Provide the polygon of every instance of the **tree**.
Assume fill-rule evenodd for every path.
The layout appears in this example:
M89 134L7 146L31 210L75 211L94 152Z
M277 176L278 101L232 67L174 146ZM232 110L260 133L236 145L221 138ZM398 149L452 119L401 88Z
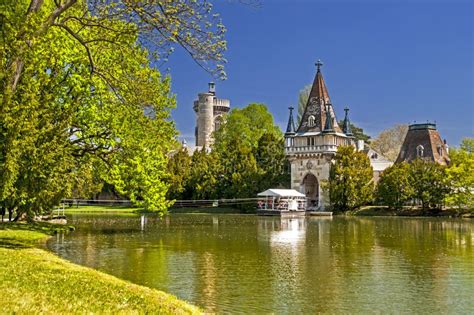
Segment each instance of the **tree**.
M412 180L412 186L414 190L414 197L419 200L422 204L423 209L434 208L441 208L444 197L448 194L450 190L446 176L445 167L433 162L420 159L417 159L410 164L410 176Z
M200 150L195 150L192 157L192 165L190 175L186 186L187 194L191 196L191 199L198 200L206 200L219 198L219 177L221 170L219 158L215 152L208 153L205 147Z
M272 115L263 104L251 104L241 109L233 109L227 117L225 122L215 134L215 141L213 147L213 151L221 162L220 189L220 195L226 198L244 197L254 197L259 191L272 187L278 186L288 182L288 176L285 172L286 159L284 153L284 142L283 135L279 128L274 124Z
M353 146L339 146L335 156L333 165L331 165L329 177L329 193L331 206L335 209L345 211L357 208L372 201L374 187L373 182L373 172L368 156L363 152L356 152Z
M413 198L414 194L414 190L412 184L412 179L410 175L410 165L404 162L394 165L384 170L380 177L377 187L377 197L386 205L393 209L401 208L405 203Z
M449 186L452 188L451 193L446 196L446 200L447 204L456 206L459 208L473 208L474 206L474 139L470 138L464 138L459 149L450 149L450 164L446 170Z
M371 143L371 138L369 135L365 134L363 128L357 126L352 123L350 123L350 124L354 138L356 139L354 140L362 140L366 143ZM343 120L341 120L338 122L339 126L343 126Z
M378 152L391 161L395 161L397 158L406 135L408 129L408 125L399 124L391 128L386 129L379 133L377 137L371 141L371 146L374 150Z
M300 91L298 97L298 106L297 125L299 125L303 116L306 105L311 91L312 85L308 84L301 90Z
M190 179L192 159L188 152L185 148L182 148L176 152L169 158L167 166L167 170L169 174L168 180L169 186L167 197L169 199L177 199L182 200L190 198L187 193L186 188Z
M271 133L264 133L258 141L258 146L255 153L255 157L258 168L262 171L258 182L258 191L263 191L270 188L269 183L273 187L290 187L291 183L290 182L289 163L286 158L284 150L284 138Z
M226 46L224 38L225 29L217 15L211 12L212 5L206 2L194 1L162 1L144 2L120 0L68 0L62 1L23 0L10 3L2 2L1 11L2 24L5 28L10 50L8 54L9 61L5 70L8 91L15 92L26 65L30 62L27 51L35 46L37 42L47 37L50 29L57 28L76 43L82 54L86 54L89 62L88 67L90 73L111 79L103 69L99 70L95 64L95 57L100 55L96 43L107 42L117 44L117 38L133 36L139 40L141 45L148 47L156 58L163 61L171 50L170 45L175 42L185 49L199 65L213 73L225 76L223 65L225 61L223 56ZM82 32L86 27L98 30L94 37L87 38Z
M176 104L170 93L170 81L151 66L150 61L159 57L162 62L167 51L164 47L172 43L177 43L186 49L198 63L205 67L205 62L217 63L213 70L221 73L222 52L226 46L222 38L224 30L217 17L211 14L209 3L179 1L165 2L103 1L68 0L64 1L21 0L6 5L2 1L0 15L2 29L0 59L0 101L2 105L0 116L0 202L11 210L16 208L18 215L25 213L30 216L48 210L62 198L80 191L87 194L84 184L92 182L91 169L101 178L137 204L156 211L165 211L169 204L166 200L167 153L176 146L174 125L169 121L170 111Z

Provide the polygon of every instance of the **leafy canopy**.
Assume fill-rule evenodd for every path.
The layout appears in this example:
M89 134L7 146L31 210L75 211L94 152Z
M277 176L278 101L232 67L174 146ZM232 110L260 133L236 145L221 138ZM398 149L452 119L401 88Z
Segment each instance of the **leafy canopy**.
M353 146L339 146L336 154L334 158L334 163L331 165L328 184L330 201L332 207L336 210L344 211L351 210L368 203L372 201L374 186L373 181L373 172L369 159L363 151L356 152Z

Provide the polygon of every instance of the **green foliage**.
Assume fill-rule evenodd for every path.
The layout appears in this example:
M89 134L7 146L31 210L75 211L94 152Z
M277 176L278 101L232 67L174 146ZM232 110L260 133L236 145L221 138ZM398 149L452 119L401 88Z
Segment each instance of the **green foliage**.
M190 179L191 167L192 164L191 157L186 149L182 148L175 153L169 158L167 168L169 175L168 181L169 187L167 195L168 199L180 199L178 200L188 199L188 196L185 196L185 190L187 186Z
M380 177L377 187L377 196L383 203L383 204L396 209L400 208L408 201L413 198L415 192L412 183L413 179L411 178L410 165L404 162L402 163L396 164L384 170Z
M257 148L259 139L266 133L282 137L282 134L278 127L274 124L272 115L264 104L252 103L241 109L235 108L226 116L224 127L222 127L216 132L214 134L215 141L214 142L213 149L219 152L222 152L228 149L236 141L238 141L239 146L244 146L253 149Z
M202 199L206 200L219 198L217 187L218 189L218 182L220 167L220 162L215 152L207 153L206 148L201 148L203 149L194 151L192 158L192 165L189 179L186 186L187 188L185 197L188 196L195 200ZM188 199L187 197L182 199Z
M272 116L264 104L251 104L242 109L235 109L226 117L226 121L215 134L214 150L222 164L221 183L221 195L227 198L250 197L263 190L273 187L277 187L288 183L288 174L285 174L286 159L284 153L284 138L279 128L274 124Z
M334 160L334 164L331 166L328 186L331 205L334 209L343 211L352 210L357 207L364 205L372 201L374 186L372 181L373 177L373 172L368 156L363 152L356 152L353 146L339 146Z
M175 127L169 120L171 108L175 107L175 101L170 92L170 81L150 65L150 59L165 56L164 45L177 42L201 62L209 61L217 63L215 70L221 74L222 51L226 48L222 37L224 30L217 17L213 16L208 3L194 2L139 3L126 1L98 1L70 0L61 2L21 0L8 5L1 3L2 30L0 60L0 147L0 202L7 207L32 216L50 209L65 196L88 196L98 190L105 180L137 204L150 210L164 212L169 205L166 199L168 154L175 146Z
M410 164L410 176L412 180L412 186L414 190L414 197L419 200L422 204L423 209L434 208L441 208L443 200L446 195L450 190L446 176L445 167L433 162L420 159L417 159Z
M446 171L449 184L452 190L450 194L446 196L445 202L449 205L453 205L459 208L474 208L474 139L470 138L464 138L459 149L450 149L450 164Z
M297 125L299 125L303 116L306 104L307 104L309 96L311 91L312 85L308 84L301 90L300 91L298 97L298 104L297 108L298 112L297 117Z
M278 127L274 124L272 116L264 104L251 104L241 109L233 109L219 129L214 135L215 139L211 153L205 148L194 151L192 158L188 156L186 151L179 151L171 158L168 164L170 189L168 197L178 199L200 199L243 198L254 197L258 192L270 188L289 184L289 177L287 163L284 153L284 138Z
M350 124L355 140L364 140L365 143L371 143L371 138L369 135L365 134L363 128L359 127L355 125L351 122ZM343 124L343 120L340 120L338 123L341 127L342 129Z

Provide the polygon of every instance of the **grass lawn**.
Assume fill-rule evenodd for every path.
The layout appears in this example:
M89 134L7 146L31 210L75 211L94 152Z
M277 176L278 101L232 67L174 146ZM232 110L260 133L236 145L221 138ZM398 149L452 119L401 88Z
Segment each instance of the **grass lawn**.
M121 313L125 314L136 313L191 314L200 313L200 309L163 292L131 283L92 269L73 264L39 247L48 236L45 232L45 226L21 226L6 224L2 227L0 223L0 275L1 313ZM55 230L51 227L50 232Z
M143 208L132 207L126 206L108 206L96 205L92 205L90 206L84 206L74 207L76 206L69 207L65 207L65 213L102 213L100 212L105 213L105 212L110 213L134 213L139 212L143 210Z

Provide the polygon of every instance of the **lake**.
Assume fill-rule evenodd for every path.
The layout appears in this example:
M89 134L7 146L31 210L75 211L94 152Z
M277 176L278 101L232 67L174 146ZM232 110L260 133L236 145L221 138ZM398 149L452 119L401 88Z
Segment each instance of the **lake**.
M68 216L69 223L76 226L76 231L65 235L58 235L48 241L48 248L67 260L100 270L126 280L173 294L210 312L225 313L267 313L288 314L321 312L328 313L474 313L474 220L425 218L373 217L318 217L296 218L259 217L252 215L233 215L175 214L163 217L131 215L77 215Z

